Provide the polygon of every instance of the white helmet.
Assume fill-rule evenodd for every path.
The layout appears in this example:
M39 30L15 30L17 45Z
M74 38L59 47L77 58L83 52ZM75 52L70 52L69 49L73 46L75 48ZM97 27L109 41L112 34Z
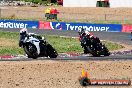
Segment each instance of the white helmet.
M78 29L79 34L81 32L82 28L80 26Z
M22 28L20 31L20 34L28 34L28 32L26 28Z

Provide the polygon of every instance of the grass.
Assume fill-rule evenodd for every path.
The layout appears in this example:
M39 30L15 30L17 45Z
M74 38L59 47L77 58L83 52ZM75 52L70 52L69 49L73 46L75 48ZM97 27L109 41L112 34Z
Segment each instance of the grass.
M18 46L19 34L20 33L8 32L4 32L0 31L0 55L13 55L24 54L24 53L23 49ZM41 35L44 36L49 43L56 49L58 53L73 52L83 52L83 50L80 45L80 43L78 39L66 38L61 37L57 36ZM104 41L103 43L107 45L105 46L107 46L109 50L114 50L119 49L124 47L115 43L107 42L109 41Z

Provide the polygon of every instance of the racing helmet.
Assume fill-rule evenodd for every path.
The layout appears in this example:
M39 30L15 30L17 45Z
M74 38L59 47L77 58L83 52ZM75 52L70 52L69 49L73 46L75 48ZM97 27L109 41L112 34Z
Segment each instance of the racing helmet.
M20 34L28 34L28 32L26 28L22 28L20 31Z
M78 31L79 35L83 35L85 32L86 31L82 28L79 28Z

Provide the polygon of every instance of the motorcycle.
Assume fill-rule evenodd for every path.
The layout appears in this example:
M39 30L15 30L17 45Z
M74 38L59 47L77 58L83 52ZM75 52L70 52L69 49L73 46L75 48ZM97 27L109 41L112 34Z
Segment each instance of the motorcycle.
M31 58L35 59L39 57L45 57L56 58L58 55L57 51L47 42L45 38L37 35L33 33L25 34L27 33L20 33L19 47L22 47L27 55L29 59L30 58Z
M84 48L84 53L87 54L89 53L93 55L94 56L101 56L101 55L105 56L109 56L110 54L110 53L106 46L100 42L99 38L98 37L94 38L96 37L91 37L91 39L89 35L84 35L86 36L82 36L82 38L80 40L82 48Z

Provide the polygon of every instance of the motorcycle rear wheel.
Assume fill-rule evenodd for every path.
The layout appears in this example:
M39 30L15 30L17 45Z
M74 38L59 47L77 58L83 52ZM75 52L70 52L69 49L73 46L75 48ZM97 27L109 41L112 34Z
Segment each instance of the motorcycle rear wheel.
M110 54L110 53L106 46L105 45L101 46L103 47L104 56L109 56Z
M47 52L49 57L52 58L56 58L58 55L57 51L49 44L47 46Z

